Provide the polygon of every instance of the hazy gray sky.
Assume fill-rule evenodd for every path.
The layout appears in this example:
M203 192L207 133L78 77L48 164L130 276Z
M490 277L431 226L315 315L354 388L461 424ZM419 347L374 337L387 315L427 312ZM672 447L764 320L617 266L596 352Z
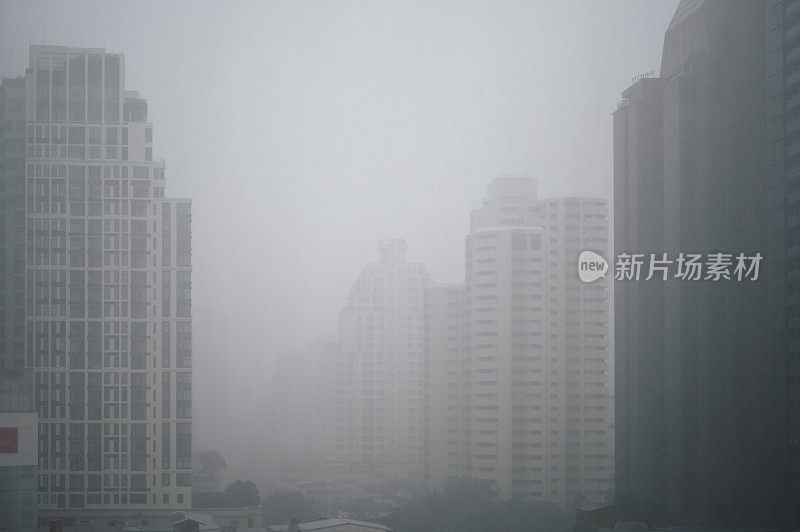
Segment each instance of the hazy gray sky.
M28 61L27 44L52 44L104 48L126 53L127 89L139 91L148 100L157 155L167 159L168 196L193 198L193 277L196 433L201 443L216 444L210 414L223 412L233 401L251 405L268 381L264 373L274 351L300 346L319 332L336 332L338 312L364 263L377 259L376 241L399 236L409 240L408 259L424 261L437 282L463 281L463 244L471 208L480 200L491 177L503 173L527 173L538 178L540 192L547 195L586 194L612 196L612 111L633 76L659 66L663 36L678 0L558 1L499 1L119 2L54 2L0 1L0 75L23 74ZM250 423L250 405L238 418L220 417L213 423Z

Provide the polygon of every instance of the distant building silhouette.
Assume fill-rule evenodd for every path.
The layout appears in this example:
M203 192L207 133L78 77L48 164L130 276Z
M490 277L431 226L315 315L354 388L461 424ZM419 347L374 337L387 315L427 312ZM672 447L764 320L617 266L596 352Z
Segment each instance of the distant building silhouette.
M447 479L467 475L467 444L466 433L467 411L466 380L467 362L465 356L465 286L461 284L436 284L425 290L425 358L426 362L425 417L427 421L425 436L425 479L427 488L431 490L441 490Z
M367 264L350 290L349 301L339 315L339 340L327 345L324 353L326 458L335 471L358 473L365 482L379 484L387 480L404 479L421 486L423 479L423 448L425 424L423 406L424 382L424 352L423 295L431 280L423 263L405 261L406 241L396 239L379 242L380 261Z
M319 338L301 350L278 352L269 394L261 398L259 416L257 424L264 438L268 441L303 453L311 459L317 456L322 457L325 451L325 396L323 366L323 346L331 340L327 338Z

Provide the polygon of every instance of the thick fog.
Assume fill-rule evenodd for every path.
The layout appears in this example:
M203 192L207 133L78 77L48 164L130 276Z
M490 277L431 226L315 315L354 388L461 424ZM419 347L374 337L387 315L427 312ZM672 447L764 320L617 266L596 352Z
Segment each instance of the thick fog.
M338 313L365 262L377 260L377 242L390 237L408 240L408 260L423 262L436 282L464 282L464 238L469 226L469 213L485 194L488 182L499 174L528 174L538 179L540 195L595 195L612 198L612 114L623 90L637 74L659 68L663 34L678 1L464 1L215 2L104 2L0 2L0 75L24 75L30 43L102 48L125 54L126 89L139 91L148 102L156 158L166 158L168 196L193 198L194 446L220 449L234 471L244 468L236 453L255 427L258 398L269 392L275 353L301 349L320 335L337 333Z

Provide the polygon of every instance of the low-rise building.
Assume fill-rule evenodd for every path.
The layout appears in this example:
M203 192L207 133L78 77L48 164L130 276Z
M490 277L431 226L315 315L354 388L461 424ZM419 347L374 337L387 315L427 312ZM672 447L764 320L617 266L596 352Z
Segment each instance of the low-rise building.
M392 529L382 524L359 521L343 518L325 518L307 522L279 525L272 525L265 528L269 532L301 532L322 531L349 532L365 532L380 531L391 532Z
M263 531L264 527L262 521L263 507L259 505L243 507L207 508L201 508L202 514L209 516L213 522L219 525L222 532L240 532Z

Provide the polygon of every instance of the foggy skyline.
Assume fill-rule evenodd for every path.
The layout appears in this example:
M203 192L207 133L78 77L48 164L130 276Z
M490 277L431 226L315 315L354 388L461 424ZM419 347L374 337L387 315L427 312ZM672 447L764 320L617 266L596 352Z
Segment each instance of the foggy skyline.
M239 391L234 410L217 394L196 394L198 446L203 447L225 413L236 412L235 425L250 426L269 362L277 351L303 347L310 336L336 332L338 314L363 264L374 259L378 240L404 237L411 247L409 260L425 262L436 283L463 282L464 244L471 210L493 176L512 173L536 177L543 196L597 195L610 200L612 181L612 115L621 91L636 76L659 66L663 35L678 2L417 3L180 3L174 4L102 2L59 4L0 1L0 75L24 75L30 43L102 48L126 54L126 90L137 90L148 101L157 157L166 157L169 195L193 198L194 312L197 391L204 390L213 374L217 388Z

